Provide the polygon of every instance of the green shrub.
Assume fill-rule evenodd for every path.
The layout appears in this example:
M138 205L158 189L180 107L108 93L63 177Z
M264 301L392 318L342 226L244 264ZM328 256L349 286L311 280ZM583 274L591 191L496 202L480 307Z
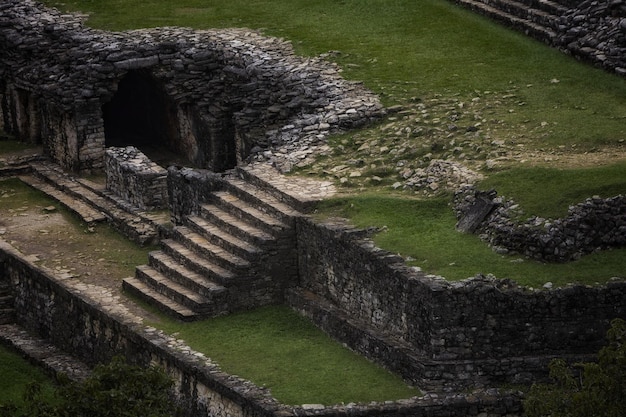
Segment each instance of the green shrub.
M556 417L621 417L626 415L626 322L621 319L615 319L612 323L612 327L607 333L608 345L600 350L598 363L577 363L570 368L563 359L554 359L550 365L550 375L554 380L555 384L534 384L524 404L526 415L530 417L541 417L545 416Z
M24 394L24 407L20 408L12 404L0 407L0 417L57 417L78 416L101 417L170 417L181 415L170 395L171 380L162 370L152 367L146 368L127 364L122 358L114 358L110 364L97 366L90 378L81 382L71 382L65 377L60 377L60 384L55 391L55 401L49 402L42 398L40 384L34 383L29 385Z

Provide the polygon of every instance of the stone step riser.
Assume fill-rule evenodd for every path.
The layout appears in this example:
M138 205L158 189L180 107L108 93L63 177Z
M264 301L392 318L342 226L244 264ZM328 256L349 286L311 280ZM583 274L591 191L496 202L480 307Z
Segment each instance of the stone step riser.
M237 167L235 170L238 177L251 184L252 184L268 193L280 201L297 210L304 213L307 213L313 209L315 204L313 201L309 200L304 201L294 197L281 190L272 184L258 176L252 174L247 170L241 167Z
M477 0L456 0L459 4L463 5L471 10L497 21L501 22L506 25L536 39L549 44L553 44L557 34L550 28L523 18L521 18L495 8Z
M251 262L257 261L259 259L261 250L257 247L246 243L246 241L234 242L235 240L239 240L235 236L230 234L228 230L224 230L225 228L214 225L212 227L220 229L216 231L208 230L204 223L188 217L186 226L197 233L201 235L210 242L224 249L233 254Z
M200 315L205 315L212 314L216 306L223 304L219 298L223 298L223 290L218 294L214 295L213 299L206 298L195 294L192 299L188 294L181 293L178 289L174 288L167 282L154 277L150 270L146 268L137 268L136 273L136 278L141 281L145 282L150 288L178 303L186 307Z
M236 216L230 212L226 212L212 204L206 204L202 206L200 214L202 218L224 230L234 236L261 248L271 245L277 240L272 234L283 232L283 228L277 228L264 222L260 228L258 224L255 224ZM226 205L225 210L235 211L232 205ZM224 214L229 216L225 218ZM255 232L250 231L251 229Z
M536 23L552 30L558 28L559 15L539 9L533 8L533 5L528 5L518 1L502 0L482 0L482 2L499 10L520 18L526 20Z
M0 309L0 325L11 324L15 323L16 321L16 315L14 310L12 309Z
M226 291L223 287L215 283L211 283L201 276L199 278L196 273L186 269L183 265L179 263L180 267L173 268L169 263L176 262L173 258L169 257L162 251L150 253L149 258L148 265L155 269L173 281L202 296L207 298L211 298L217 293Z
M252 207L277 219L289 227L294 227L295 221L293 215L289 212L294 212L279 202L270 195L252 187L249 184L238 181L226 181L226 191L247 203Z
M162 242L162 248L163 252L188 269L199 274L216 283L227 287L235 278L236 280L234 273L229 270L224 269L216 265L212 265L207 263L206 259L198 258L195 254L192 256L183 254L173 245L166 242Z
M132 280L127 279L123 281L122 286L124 291L138 298L155 307L169 316L181 321L191 321L198 320L199 318L198 314L189 310L180 311L181 309L174 308L167 303L165 303L159 298L162 298L145 288L145 285L138 284Z
M525 6L526 10L532 9L544 12L554 16L559 17L563 13L569 9L569 7L562 4L557 0L556 1L544 0L513 0L521 5ZM487 3L495 4L500 2L503 0L480 0Z
M214 193L211 201L214 205L243 222L251 225L261 230L274 236L284 232L290 228L288 224L283 223L276 218L265 212L261 212L262 215L258 215L256 207L238 197L233 202L234 195L227 192ZM205 211L203 206L202 215L208 218L214 217L209 211ZM276 222L270 223L268 218L274 219Z
M180 243L193 252L207 258L211 262L221 267L233 271L238 275L246 273L250 266L249 262L234 256L221 248L217 247L213 248L214 244L209 246L203 243L210 243L203 238L203 242L194 241L189 237L187 236L188 232L181 232L181 227L174 229L173 238Z

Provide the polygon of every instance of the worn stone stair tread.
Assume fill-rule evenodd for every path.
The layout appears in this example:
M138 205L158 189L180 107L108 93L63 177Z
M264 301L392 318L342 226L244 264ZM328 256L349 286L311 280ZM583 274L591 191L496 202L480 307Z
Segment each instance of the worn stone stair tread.
M228 178L227 183L231 185L233 192L245 195L243 198L249 198L256 203L259 203L259 206L262 212L264 207L270 208L270 210L284 218L288 218L300 215L299 212L290 206L280 201L270 194L252 185L244 180L233 178Z
M222 285L235 278L235 276L233 272L218 265L205 258L199 256L183 245L171 239L163 239L161 243L164 250L169 253L174 254L190 263L197 265L200 269L211 273L211 278L217 281Z
M23 182L32 187L41 191L61 204L80 217L84 221L89 224L94 223L103 222L107 220L107 216L103 213L94 209L87 204L74 198L51 185L37 178L30 176L20 176L19 179Z
M205 236L211 235L217 238L218 241L221 241L238 250L238 252L244 253L251 257L261 252L261 249L254 245L236 237L224 230L198 216L188 216L186 220L194 225L194 227L200 229Z
M204 216L208 216L213 221L217 221L220 225L224 225L232 234L236 234L240 237L252 240L255 244L262 245L275 241L275 237L270 233L286 230L287 225L275 226L280 222L275 218L276 222L269 224L265 222L266 218L272 217L263 212L263 216L256 217L257 223L251 224L252 220L244 219L227 211L227 210L211 204L202 204L202 212Z
M550 28L538 24L526 19L521 18L512 14L489 5L479 0L458 0L459 3L467 6L475 10L481 10L486 15L496 19L504 20L517 27L524 27L537 33L539 33L546 39L553 39L556 37L556 33Z
M171 279L170 278L154 268L148 265L141 265L136 267L139 273L152 280L152 282L148 283L151 287L156 288L154 284L168 291L176 294L183 298L190 300L193 304L197 304L200 307L207 304L211 301L206 297ZM221 289L217 289L216 290L221 291Z
M130 277L123 280L123 288L148 302L148 303L156 306L168 314L184 321L194 320L198 317L198 313L166 296L158 292L144 282L134 277Z
M238 212L242 214L248 219L253 219L264 224L266 229L273 230L284 230L289 227L278 218L254 207L233 194L229 192L221 191L213 193L216 198L227 205L235 208ZM208 211L213 210L214 205L205 204L201 207ZM235 216L230 216L234 219L238 218ZM257 235L262 236L262 231Z
M13 323L0 325L0 338L3 344L7 345L20 352L30 360L38 364L48 371L53 374L61 373L67 375L72 381L81 381L87 378L91 373L91 369L76 357L68 355L60 350L48 341L40 338L34 337L19 326Z
M222 292L226 290L226 288L195 272L189 269L162 251L150 252L150 257L174 272L192 282L199 287L203 288L207 292ZM161 271L160 272L165 273L165 271Z
M246 268L250 266L250 262L238 256L233 254L221 247L210 242L200 234L191 230L185 226L178 226L173 230L183 239L205 252L209 253L217 259L237 269Z

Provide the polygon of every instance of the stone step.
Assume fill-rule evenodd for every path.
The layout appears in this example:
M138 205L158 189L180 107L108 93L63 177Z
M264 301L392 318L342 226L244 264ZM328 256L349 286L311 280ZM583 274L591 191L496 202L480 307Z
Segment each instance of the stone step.
M89 205L71 196L52 185L32 176L20 176L19 179L26 184L42 192L51 198L57 201L77 216L83 221L89 225L107 221L107 216L103 213L94 209Z
M5 324L0 327L0 343L11 348L20 353L23 357L27 357L31 362L40 366L45 370L47 374L56 377L59 373L67 375L71 381L84 381L91 373L91 369L76 357L68 355L46 340L33 336L21 327L15 324Z
M165 230L160 226L170 221L167 213L151 214L145 213L129 205L107 191L103 186L83 178L76 178L64 172L58 165L45 161L30 163L34 176L69 197L60 202L65 205L69 204L86 206L104 215L111 225L121 233L140 244L156 243L159 236ZM57 197L50 195L56 199L62 198L62 194L55 192Z
M149 304L154 306L165 313L179 320L186 321L192 321L200 318L199 314L187 307L158 292L146 283L136 278L125 278L122 283L122 286L125 291L143 300Z
M209 293L205 296L177 282L150 266L146 265L141 265L136 268L136 278L145 283L154 290L163 295L199 314L210 314L214 308L214 306L222 303L224 299L223 295L225 291L224 287L215 286L214 291Z
M516 0L516 2L526 6L527 9L530 8L541 11L546 12L556 17L559 17L569 10L569 7L556 1L550 0ZM489 1L496 1L494 0L486 0Z
M226 179L226 190L258 210L276 218L287 225L289 227L293 227L295 217L302 214L290 206L280 201L275 197L243 180L231 177Z
M456 0L457 3L497 21L501 22L514 29L524 33L548 44L552 44L556 37L555 31L542 25L533 22L529 20L518 17L477 0Z
M234 236L258 246L263 246L276 240L273 235L279 233L283 233L289 228L283 223L273 217L252 207L246 203L229 193L218 192L213 194L216 196L215 204L205 204L201 205L201 216L227 231Z
M559 16L547 11L534 7L534 1L526 0L481 0L482 2L499 10L528 21L536 23L552 30L556 29L558 26Z
M256 246L231 234L215 224L197 216L188 216L186 219L186 225L192 230L200 234L210 242L223 248L229 252L249 261L255 261L263 251Z
M13 308L14 302L14 298L12 295L8 294L2 294L4 295L0 295L0 309L5 308Z
M224 287L214 282L202 275L189 269L172 257L162 251L157 251L149 253L149 265L169 278L188 289L208 298L215 296L215 294L226 291Z
M239 272L247 270L250 266L250 262L236 255L231 253L223 248L210 242L200 234L184 226L179 226L174 229L173 234L174 239L198 254L207 258L212 262L224 268Z
M197 273L216 283L226 286L236 278L241 279L235 275L233 271L222 267L199 255L189 249L182 244L171 239L165 239L161 241L162 251L179 263L188 269Z
M329 181L322 181L296 177L289 177L281 174L271 167L239 166L235 168L235 175L240 178L262 189L286 204L303 213L310 213L318 202L336 193L336 191L333 183Z
M257 208L257 206L243 200L237 196L227 191L217 191L213 193L213 206L217 207L232 217L237 218L239 222L244 222L251 225L256 228L273 235L279 234L290 229L289 224L268 213ZM212 216L211 204L205 204L202 210L202 215L211 218ZM223 217L221 212L217 212L217 216Z

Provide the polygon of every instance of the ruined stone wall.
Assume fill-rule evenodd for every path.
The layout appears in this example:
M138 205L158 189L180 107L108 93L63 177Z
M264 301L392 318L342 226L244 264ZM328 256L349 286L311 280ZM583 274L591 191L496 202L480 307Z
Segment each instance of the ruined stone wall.
M489 195L470 187L456 192L454 207L459 222L468 216L478 199L486 198L491 209L480 218L473 231L500 253L517 253L537 260L549 262L568 262L579 258L584 255L598 251L626 245L626 199L623 195L607 198L593 197L570 207L566 217L559 219L547 219L534 216L525 220L519 220L522 216L518 205L513 201L498 197L493 192Z
M438 362L439 369L457 369L450 377L458 380L461 373L465 378L476 381L487 375L493 380L522 381L545 365L546 358L571 354L582 355L595 353L603 344L610 321L617 317L626 317L626 283L622 280L595 287L575 285L549 290L536 290L520 287L511 281L479 276L458 282L449 282L442 278L428 275L405 266L400 258L377 248L361 234L337 224L318 225L305 219L298 223L298 243L301 286L329 305L324 309L346 316L346 326L325 326L332 321L314 313L322 308L313 307L308 309L314 321L333 335L360 352L368 351L366 339L357 328L365 328L378 335L377 340L389 340L421 357ZM400 361L390 355L385 365L395 368ZM470 368L463 368L464 361L472 361ZM350 321L361 323L351 330ZM375 359L385 362L385 357Z
M132 205L142 210L158 210L167 209L169 203L167 185L167 171L149 159L135 147L117 148L111 147L106 150L105 160L106 188Z
M0 97L3 111L0 128L23 139L43 142L49 155L64 166L76 170L101 169L108 122L124 112L115 110L133 95L117 100L128 89L138 88L150 98L141 104L154 111L161 128L143 141L166 146L184 156L197 167L221 171L253 155L260 159L270 159L287 170L292 166L290 153L303 147L321 146L330 132L360 125L380 116L384 112L377 98L360 85L342 79L336 66L320 59L297 57L288 41L261 36L258 32L241 29L196 31L183 28L162 28L113 33L86 28L78 16L65 15L29 0L7 0L0 5L0 77L3 81ZM42 129L33 131L25 128L31 122ZM146 115L138 111L137 124ZM150 130L153 124L147 121L144 130Z
M89 288L74 281L55 276L23 258L21 254L0 239L0 280L10 282L15 296L16 322L31 333L47 339L61 349L89 364L105 363L118 354L124 355L131 363L161 366L173 378L175 392L188 417L212 416L217 417L339 417L349 414L356 417L376 415L383 416L457 417L479 415L515 417L521 414L521 397L515 393L501 393L497 390L476 391L470 394L434 394L406 400L330 406L315 404L290 406L276 402L267 388L261 388L239 377L226 374L209 358L194 351L179 340L167 336L153 328L145 327L111 299L96 299L93 295L102 296L101 291Z

